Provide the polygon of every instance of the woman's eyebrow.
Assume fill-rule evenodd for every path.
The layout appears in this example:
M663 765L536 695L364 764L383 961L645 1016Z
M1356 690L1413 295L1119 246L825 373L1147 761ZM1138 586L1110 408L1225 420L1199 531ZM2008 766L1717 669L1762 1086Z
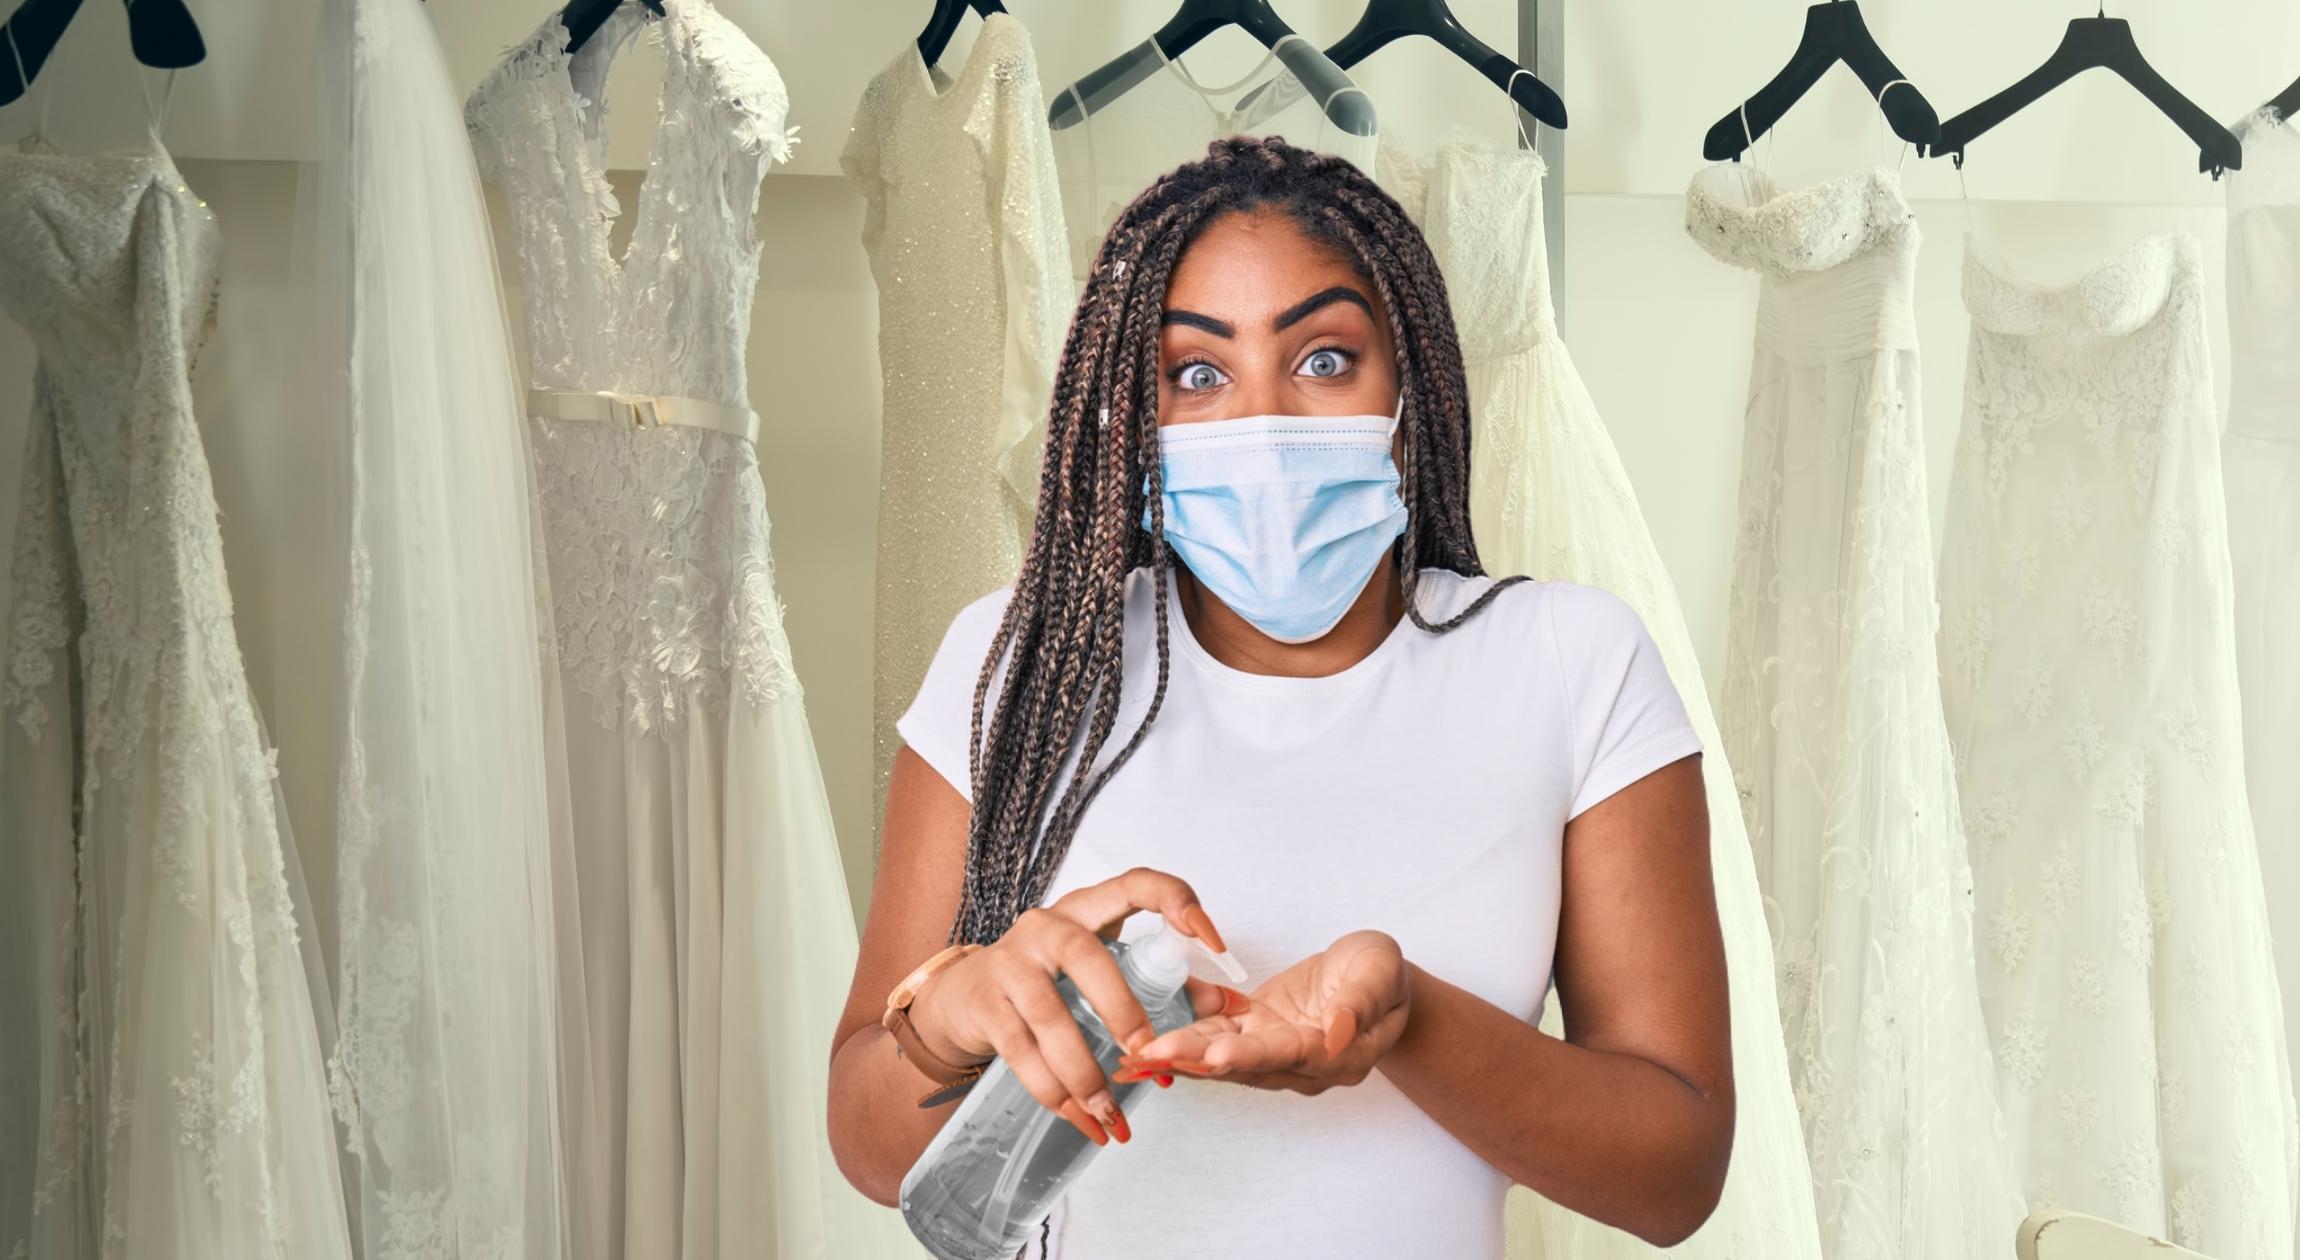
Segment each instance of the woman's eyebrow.
M1336 285L1311 296L1282 311L1271 321L1272 332L1282 331L1319 310L1336 302L1349 302L1361 308L1370 319L1373 315L1370 303L1360 292L1346 285ZM1198 328L1225 339L1234 339L1237 331L1232 324L1200 313L1179 309L1169 309L1162 313L1162 326L1181 325Z

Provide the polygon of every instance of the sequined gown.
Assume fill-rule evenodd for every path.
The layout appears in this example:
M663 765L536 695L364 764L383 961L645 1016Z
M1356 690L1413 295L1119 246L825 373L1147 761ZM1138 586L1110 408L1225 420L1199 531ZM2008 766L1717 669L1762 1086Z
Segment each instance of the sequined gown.
M32 151L0 155L0 306L29 332L40 355L13 563L14 600L0 695L0 1189L0 1255L48 1260L349 1257L349 1245L315 998L301 944L269 749L250 695L236 638L210 473L192 411L188 371L213 309L220 249L217 223L154 140L149 150L91 157Z
M1745 420L1739 516L1721 719L1775 940L1781 1014L1828 1256L1918 1259L1999 1252L2024 1218L1976 986L1970 872L1933 649L1937 619L1913 295L1920 235L1895 173L1880 168L1785 191L1750 164L1718 163L1699 172L1687 193L1687 232L1721 261L1758 272L1757 330Z
M755 449L744 436L704 428L533 420L536 471L563 686L596 1113L581 1129L606 1135L605 1183L580 1193L606 1202L608 1254L640 1260L917 1255L897 1215L862 1198L837 1171L827 1143L828 1050L856 955L856 933L831 818L772 579L767 515ZM653 393L746 407L744 350L761 246L753 226L757 192L768 166L789 153L785 87L761 51L704 0L666 0L664 19L625 4L572 56L556 13L506 56L465 105L482 171L501 187L513 217L523 279L529 382L538 388ZM620 209L606 173L601 94L611 58L645 30L664 50L659 119L626 253L610 252L609 225Z
M865 89L840 161L867 207L862 236L878 289L883 408L874 626L874 810L882 818L887 777L900 742L894 724L913 699L945 629L963 606L1014 579L1036 500L1044 417L1072 301L1064 276L1062 215L1033 49L1022 22L996 12L984 21L965 65L954 75L924 65L911 42Z
M1962 288L1972 320L1964 407L1942 553L1940 669L1976 883L1980 987L2020 1173L2031 1203L2106 1217L2212 1256L2276 1258L2293 1254L2294 1114L2284 1025L2245 782L2232 617L2229 545L2197 240L2185 234L2144 238L2065 285L2019 279L1969 236Z
M2262 111L2242 125L2245 166L2228 176L2227 290L2232 373L2230 411L2222 447L2235 591L2237 659L2242 691L2247 782L2266 893L2270 906L2300 906L2300 775L2291 772L2300 762L2300 653L2293 650L2300 621L2300 396L2300 127ZM2300 1027L2300 925L2274 933L2287 1028Z
M1481 556L1490 572L1579 582L1613 592L1637 611L1659 648L1702 743L1716 893L1730 980L1737 1119L1730 1170L1721 1202L1706 1224L1670 1255L1721 1259L1816 1260L1819 1250L1813 1193L1779 1025L1772 949L1733 779L1675 588L1658 554L1608 432L1558 333L1550 298L1540 196L1546 166L1536 153L1456 138L1446 141L1427 162L1387 139L1380 154L1380 180L1421 224L1441 267L1461 341L1474 421L1471 509ZM1582 1260L1654 1256L1658 1249L1518 1189L1510 1195L1510 1256ZM1545 1012L1544 1030L1561 1033L1557 1002Z

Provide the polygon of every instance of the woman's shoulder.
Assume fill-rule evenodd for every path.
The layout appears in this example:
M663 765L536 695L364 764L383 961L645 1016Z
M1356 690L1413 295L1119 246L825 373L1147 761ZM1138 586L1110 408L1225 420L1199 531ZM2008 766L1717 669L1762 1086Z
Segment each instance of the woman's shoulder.
M1572 581L1531 578L1504 586L1484 607L1453 633L1479 627L1473 636L1502 651L1541 650L1570 671L1592 658L1635 649L1651 639L1639 614L1630 604L1609 590ZM1468 576L1434 568L1420 574L1420 604L1425 619L1437 623L1457 615L1503 580L1492 576Z
M1502 621L1550 624L1578 629L1586 626L1604 630L1639 624L1637 613L1620 597L1605 589L1564 580L1530 578L1510 582L1491 600L1479 618L1495 613ZM1490 575L1463 575L1448 569L1422 569L1418 579L1420 603L1425 618L1436 622L1457 615L1490 590L1509 579Z

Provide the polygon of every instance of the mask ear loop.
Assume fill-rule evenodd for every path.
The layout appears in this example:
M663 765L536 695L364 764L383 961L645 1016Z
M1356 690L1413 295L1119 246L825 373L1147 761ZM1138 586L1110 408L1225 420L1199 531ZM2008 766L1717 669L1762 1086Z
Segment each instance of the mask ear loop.
M1879 90L1874 99L1878 109L1878 120L1880 139L1884 138L1888 132L1888 120L1883 110L1883 102L1887 93L1895 86L1913 86L1908 80L1898 78L1887 83ZM1903 140L1895 167L1896 174L1902 170L1911 145Z

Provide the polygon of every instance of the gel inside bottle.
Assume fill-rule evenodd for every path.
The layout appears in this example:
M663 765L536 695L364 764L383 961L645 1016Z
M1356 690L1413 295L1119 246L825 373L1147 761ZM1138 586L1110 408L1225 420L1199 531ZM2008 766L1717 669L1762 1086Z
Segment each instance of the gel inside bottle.
M987 1068L906 1176L899 1191L902 1214L916 1237L940 1260L1010 1260L1050 1213L1057 1199L1101 1148L1032 1096L1001 1059ZM1184 983L1193 951L1209 959L1234 986L1247 979L1237 961L1162 923L1157 931L1131 942L1105 943L1158 1034L1188 1025L1196 1018ZM1056 986L1106 1075L1117 1071L1122 1049L1069 977L1062 976ZM1135 1099L1152 1091L1150 1081L1111 1083L1111 1095L1132 1119Z

